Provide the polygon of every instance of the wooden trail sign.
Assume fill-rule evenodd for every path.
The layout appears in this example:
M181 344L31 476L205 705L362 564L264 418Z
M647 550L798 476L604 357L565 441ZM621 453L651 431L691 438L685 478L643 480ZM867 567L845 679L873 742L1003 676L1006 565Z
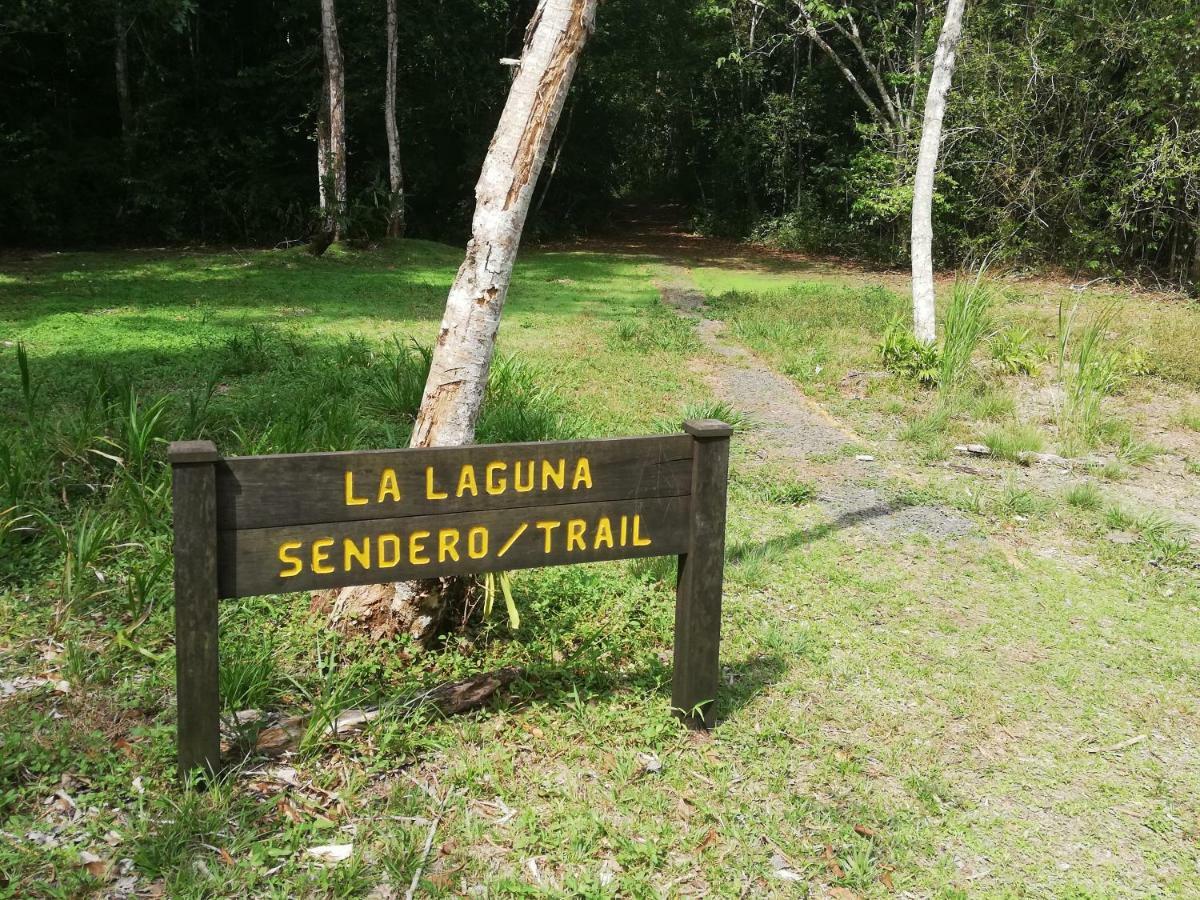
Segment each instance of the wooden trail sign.
M719 678L718 660L730 426L712 419L684 423L684 434L603 440L224 458L209 441L174 442L169 447L174 499L178 739L180 772L199 767L214 771L219 761L218 600L228 598L588 562L671 555L679 556L675 629L673 707L689 724L711 726Z

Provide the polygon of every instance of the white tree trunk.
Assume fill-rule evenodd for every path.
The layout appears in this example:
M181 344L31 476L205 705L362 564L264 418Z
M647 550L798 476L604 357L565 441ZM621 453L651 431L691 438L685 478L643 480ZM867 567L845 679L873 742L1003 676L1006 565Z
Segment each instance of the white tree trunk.
M405 199L396 114L397 73L398 65L398 25L397 0L387 0L386 19L387 63L384 110L388 149L388 168L390 192L388 234L392 237L403 237L405 230Z
M326 181L333 197L326 197L326 227L335 240L340 239L347 206L346 147L345 120L345 92L343 58L337 27L334 0L321 0L321 23L328 106L328 144L325 155L327 160Z
M331 183L329 150L328 95L328 79L322 70L322 86L320 103L318 107L316 131L319 208L322 222L326 222L329 215L328 187Z
M411 443L413 447L464 445L473 441L503 307L531 199L582 50L593 27L598 0L540 0L525 35L524 52L476 187L477 204L465 257L451 288ZM314 595L314 609L328 608L332 624L346 631L378 637L406 632L422 646L435 636L455 595L463 595L461 578L342 589Z
M415 447L458 445L472 442L483 399L501 314L534 189L583 48L592 30L598 0L540 0L526 33L524 51L504 109L486 157L476 191L477 204L466 255L450 291L411 445Z
M932 244L932 206L935 176L941 143L942 128L947 98L955 65L957 48L961 37L965 0L949 0L936 52L926 100L919 153L915 172L911 230L911 245L914 335L920 341L929 345L936 341L935 298Z

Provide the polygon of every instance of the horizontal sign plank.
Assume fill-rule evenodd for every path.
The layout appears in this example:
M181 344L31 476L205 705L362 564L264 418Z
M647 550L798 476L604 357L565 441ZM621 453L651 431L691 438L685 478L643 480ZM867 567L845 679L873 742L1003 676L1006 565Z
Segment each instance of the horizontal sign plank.
M690 496L660 498L604 501L348 522L336 522L241 530L226 529L219 533L219 594L224 598L332 588L408 579L686 553L690 531Z
M691 484L693 441L687 434L666 436L580 441L227 458L217 462L218 527L224 531L322 523L363 521L628 499L664 498L688 495Z

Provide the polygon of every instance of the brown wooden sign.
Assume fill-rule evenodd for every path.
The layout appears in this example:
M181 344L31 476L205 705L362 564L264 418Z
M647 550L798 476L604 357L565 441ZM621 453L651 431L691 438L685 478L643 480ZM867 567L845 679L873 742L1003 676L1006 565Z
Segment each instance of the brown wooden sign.
M219 599L453 575L666 555L678 555L673 706L690 724L712 725L719 674L718 654L730 427L707 419L684 424L684 434L604 440L225 458L207 441L175 442L169 450L174 482L178 745L181 771L218 767L219 747L217 604Z

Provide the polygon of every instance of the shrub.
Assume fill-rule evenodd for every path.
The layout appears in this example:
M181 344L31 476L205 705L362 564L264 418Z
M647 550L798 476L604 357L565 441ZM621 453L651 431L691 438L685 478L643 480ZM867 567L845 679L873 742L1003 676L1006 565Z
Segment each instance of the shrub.
M1040 370L1040 361L1045 355L1046 351L1030 346L1029 341L1031 332L1027 329L1009 327L993 335L988 344L992 358L1004 372L1014 375L1036 376Z
M913 335L910 324L904 318L896 318L887 326L879 350L884 366L890 370L914 380L928 387L934 387L940 383L943 369L941 352L937 346L920 342Z

